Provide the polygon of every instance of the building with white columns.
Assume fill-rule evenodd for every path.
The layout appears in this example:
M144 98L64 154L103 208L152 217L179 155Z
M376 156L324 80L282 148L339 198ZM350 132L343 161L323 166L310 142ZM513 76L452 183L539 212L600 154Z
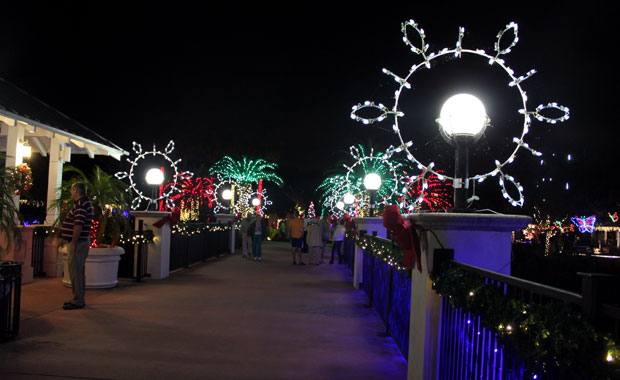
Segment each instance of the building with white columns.
M92 158L96 155L110 156L118 160L129 153L110 141L47 104L41 101L0 77L0 151L5 153L5 167L13 167L23 163L23 145L29 146L32 152L37 152L44 157L49 157L49 169L46 205L50 205L58 196L57 192L61 185L64 162L70 162L72 154L85 154ZM51 224L56 218L60 210L48 210L45 224ZM14 200L19 203L19 197Z

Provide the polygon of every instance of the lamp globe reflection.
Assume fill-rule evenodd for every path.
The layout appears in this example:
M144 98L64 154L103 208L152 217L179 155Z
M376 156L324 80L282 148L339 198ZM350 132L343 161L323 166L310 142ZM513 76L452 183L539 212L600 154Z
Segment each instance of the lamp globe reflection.
M490 120L486 113L485 107L481 101L473 95L467 94L458 94L449 98L443 105L440 112L440 117L436 120L439 124L443 137L456 148L455 157L454 196L454 211L462 211L466 210L469 184L468 172L469 146L476 142L482 135Z
M370 217L375 217L375 196L376 192L381 186L382 182L381 178L378 174L374 173L368 173L364 178L363 183L369 193L370 197Z

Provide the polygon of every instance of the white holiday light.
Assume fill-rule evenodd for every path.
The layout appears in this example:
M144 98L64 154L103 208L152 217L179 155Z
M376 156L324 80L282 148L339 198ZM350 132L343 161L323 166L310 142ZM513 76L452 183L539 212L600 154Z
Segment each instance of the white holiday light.
M137 195L133 200L131 206L133 210L137 209L143 201L148 202L147 208L152 204L164 200L169 208L174 207L174 203L171 199L172 195L182 190L175 186L180 180L193 178L193 173L189 172L179 172L177 165L181 162L181 159L174 161L168 156L174 149L174 143L171 139L163 152L157 150L154 143L152 151L143 151L141 144L134 142L132 144L133 151L138 155L133 160L127 157L127 161L131 164L129 173L125 172L119 172L114 175L119 179L129 178L130 185L126 191L132 191ZM142 191L137 188L137 184L134 177L134 171L141 159L145 159L148 155L159 156L166 160L170 165L174 173L173 182L163 194L157 198L152 198L145 195Z
M464 28L460 27L456 47L452 49L445 48L437 52L428 53L429 44L425 44L426 35L415 21L411 20L401 24L404 42L414 54L421 56L422 61L412 66L408 74L403 78L386 69L382 71L396 80L400 87L395 92L395 103L391 110L383 105L368 101L353 107L351 114L351 118L364 124L370 124L381 121L389 117L394 117L393 132L398 135L401 144L392 151L397 153L403 150L408 159L425 172L436 175L445 180L454 180L454 178L440 174L433 170L431 165L425 165L416 158L409 149L413 143L404 140L399 127L399 118L404 117L404 113L399 110L399 101L404 89L410 89L414 73L423 68L430 69L433 64L445 61L444 56L452 55L458 58L465 54L482 57L491 65L497 65L503 69L510 78L507 86L517 88L521 97L523 107L517 111L523 116L523 128L520 136L513 139L516 146L510 155L502 162L496 161L496 168L489 172L471 177L471 181L483 182L486 178L500 174L500 186L504 197L514 206L522 206L524 201L521 185L503 172L505 166L515 161L518 150L522 147L530 151L534 155L541 157L542 153L530 147L524 140L529 130L532 118L552 124L563 122L569 118L569 109L554 102L546 105L540 105L533 111L528 110L526 93L522 87L522 82L533 76L537 71L531 70L524 75L517 77L513 71L500 56L508 54L518 41L518 27L516 23L512 22L499 32L494 47L495 55L487 54L484 50L463 48ZM379 116L372 118L358 116L358 111L368 108L374 108L379 112ZM518 200L511 197L506 190L505 182L511 182L520 194ZM412 29L419 36L421 43L420 48L410 41L407 34L408 29ZM508 47L501 49L502 38L509 32L513 32L513 38ZM548 111L563 113L558 117L552 117L544 114Z

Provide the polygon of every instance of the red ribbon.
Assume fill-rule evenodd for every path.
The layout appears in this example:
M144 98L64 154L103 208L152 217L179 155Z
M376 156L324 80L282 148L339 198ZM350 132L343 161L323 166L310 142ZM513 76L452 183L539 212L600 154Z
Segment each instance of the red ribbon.
M404 219L400 213L398 206L394 205L389 205L385 207L383 218L383 226L389 229L392 233L394 240L403 250L403 267L408 269L412 268L414 258L416 263L417 267L420 272L422 271L421 260L421 252L419 240L414 224L409 220Z
M179 222L180 218L180 208L176 205L172 210L172 212L168 215L162 219L154 223L153 225L159 228L163 227L167 222L169 222L171 228Z

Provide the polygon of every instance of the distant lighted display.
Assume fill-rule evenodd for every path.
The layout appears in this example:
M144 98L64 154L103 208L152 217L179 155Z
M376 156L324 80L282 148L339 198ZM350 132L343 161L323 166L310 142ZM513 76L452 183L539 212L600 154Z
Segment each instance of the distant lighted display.
M572 217L571 220L578 228L580 233L593 233L596 221L596 216L591 216L586 218L584 217Z

